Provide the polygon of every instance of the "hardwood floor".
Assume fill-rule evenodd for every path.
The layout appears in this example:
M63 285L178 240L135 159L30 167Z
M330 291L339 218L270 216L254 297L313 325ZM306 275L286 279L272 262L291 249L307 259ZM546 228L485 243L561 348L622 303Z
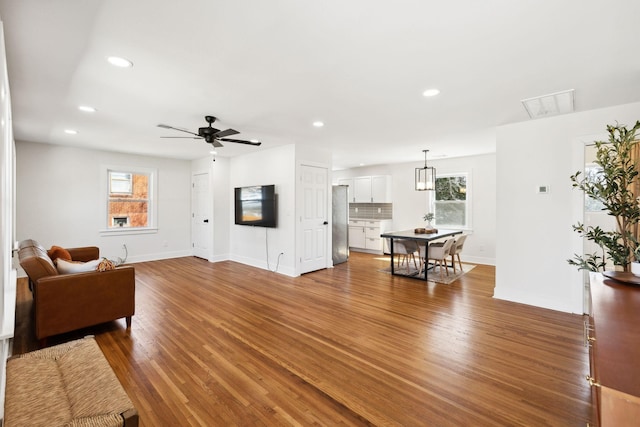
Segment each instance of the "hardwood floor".
M210 263L196 258L182 258L136 264L136 313L129 333L122 320L50 339L48 345L93 334L141 415L141 426L380 425L425 426L585 426L590 420L590 390L583 376L588 372L588 355L583 343L583 317L492 299L496 271L491 266L478 266L451 285L426 283L379 272L388 265L388 258L353 252L347 264L293 278L231 262ZM15 354L37 348L29 318L32 299L24 279L19 284Z

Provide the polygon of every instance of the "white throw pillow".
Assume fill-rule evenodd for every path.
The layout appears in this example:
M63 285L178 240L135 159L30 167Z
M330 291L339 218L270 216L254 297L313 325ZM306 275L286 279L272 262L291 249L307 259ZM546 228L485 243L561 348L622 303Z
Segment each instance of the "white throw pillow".
M58 258L57 261L57 269L60 274L67 274L74 273L95 271L100 262L99 259L86 262L80 262L68 261Z

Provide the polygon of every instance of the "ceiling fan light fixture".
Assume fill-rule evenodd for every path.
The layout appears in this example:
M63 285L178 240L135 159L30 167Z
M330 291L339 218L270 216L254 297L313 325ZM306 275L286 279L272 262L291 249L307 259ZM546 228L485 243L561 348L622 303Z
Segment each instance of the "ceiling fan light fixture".
M112 65L122 68L129 68L133 67L133 63L129 60L125 58L114 56L108 56L107 61Z

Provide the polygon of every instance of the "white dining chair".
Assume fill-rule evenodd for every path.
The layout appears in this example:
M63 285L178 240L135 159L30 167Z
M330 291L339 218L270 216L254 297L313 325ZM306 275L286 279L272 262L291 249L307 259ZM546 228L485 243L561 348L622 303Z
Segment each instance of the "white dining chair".
M461 271L463 271L461 263L460 254L462 251L467 235L462 235L456 239L454 244L451 247L450 251L451 259L451 263L453 267L454 273L456 273L455 257L457 257L458 263Z
M422 274L423 268L426 268L430 260L434 260L434 269L436 265L440 267L440 275L443 279L443 268L446 272L447 276L449 275L447 262L452 247L454 243L454 239L449 239L443 242L437 242L422 246L419 247L419 255L421 259L421 265L420 274Z
M410 261L412 261L417 271L418 268L415 256L418 250L418 247L416 242L412 240L397 239L393 242L394 246L394 255L398 255L397 262L398 270L406 261L406 270L407 274L410 274Z

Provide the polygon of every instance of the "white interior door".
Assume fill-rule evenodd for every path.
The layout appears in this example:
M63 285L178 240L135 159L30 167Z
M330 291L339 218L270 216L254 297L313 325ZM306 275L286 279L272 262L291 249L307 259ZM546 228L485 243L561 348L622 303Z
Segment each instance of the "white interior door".
M302 165L301 170L301 189L303 197L303 205L301 217L302 248L300 260L300 273L302 274L327 267L327 243L329 226L328 221L328 172L326 168Z
M193 255L200 258L209 259L211 256L212 234L211 193L209 190L209 174L205 172L203 173L197 173L192 175L192 228L192 241Z

